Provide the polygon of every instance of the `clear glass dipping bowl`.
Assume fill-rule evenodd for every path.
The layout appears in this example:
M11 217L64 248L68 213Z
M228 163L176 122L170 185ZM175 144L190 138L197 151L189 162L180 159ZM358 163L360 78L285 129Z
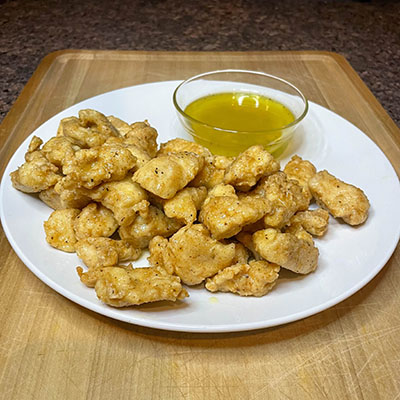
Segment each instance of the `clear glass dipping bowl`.
M261 144L277 158L284 151L299 124L305 117L308 111L308 101L299 89L289 82L278 77L263 72L243 70L230 69L203 73L185 80L175 90L173 96L173 102L178 114L179 119L185 129L193 138L196 142L208 148L212 153L230 156L235 156L252 145ZM269 98L282 104L291 111L295 119L290 124L274 129L259 131L251 131L229 130L208 124L194 118L185 112L187 106L200 98L220 93L251 93Z

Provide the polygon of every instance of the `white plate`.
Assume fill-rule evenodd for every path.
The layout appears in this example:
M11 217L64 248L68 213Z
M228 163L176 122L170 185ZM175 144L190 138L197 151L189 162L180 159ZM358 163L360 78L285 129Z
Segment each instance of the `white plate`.
M42 222L47 219L51 210L36 198L13 189L8 175L23 163L24 155L31 137L26 140L15 153L4 174L0 190L0 214L4 230L13 248L19 257L38 278L65 297L91 310L116 319L139 325L170 330L197 332L229 332L269 327L301 319L326 309L347 298L368 283L383 267L394 250L399 239L400 227L400 189L399 181L391 165L379 148L355 126L327 109L311 102L309 114L297 132L296 138L282 161L282 166L294 152L313 162L318 169L326 169L343 180L362 188L371 202L370 216L364 225L354 228L331 219L327 235L315 241L320 251L319 268L307 277L284 273L273 290L267 296L260 298L246 298L224 293L213 294L202 288L189 288L190 297L179 304L157 304L125 309L115 309L102 304L97 298L93 289L89 289L79 281L75 268L80 262L76 255L55 250L46 243ZM103 94L84 101L69 108L55 116L41 126L33 133L45 140L55 135L60 119L68 116L75 115L83 108L97 109L107 115L115 115L129 122L147 119L159 131L159 143L175 137L188 138L178 123L171 99L173 91L180 81L167 81L130 87ZM135 265L147 265L146 257L142 257Z

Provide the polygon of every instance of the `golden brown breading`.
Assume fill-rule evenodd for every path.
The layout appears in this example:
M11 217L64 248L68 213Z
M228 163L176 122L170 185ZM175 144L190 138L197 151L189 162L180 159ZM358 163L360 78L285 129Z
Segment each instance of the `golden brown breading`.
M256 189L250 194L265 197L271 204L271 211L264 218L264 225L279 229L286 225L291 217L299 210L307 210L309 202L304 196L301 188L295 181L287 179L286 174L282 172L278 172L268 177L262 177Z
M63 209L61 210L57 210L52 212L48 220L44 222L44 228L47 242L53 247L66 252L75 252L76 237L74 229L74 224L76 217L80 214L80 209Z
M200 208L207 196L207 189L204 187L187 187L174 194L176 195L172 198L163 202L163 208L165 213L168 217L177 219L186 225L193 223L197 218L197 212Z
M30 153L29 161L27 161L23 164L15 171L13 171L10 175L13 187L16 189L26 193L37 193L53 186L61 179L61 175L58 172L58 167L49 162L42 152L38 151L34 151L33 153Z
M91 237L78 241L75 245L76 253L82 260L89 269L94 268L98 268L116 265L125 261L132 261L136 260L140 257L142 250L135 247L128 241L122 240L115 240L103 237Z
M295 236L299 239L300 239L304 240L308 242L312 245L314 245L314 243L312 235L305 230L301 224L295 224L285 227L284 231L285 233L289 233Z
M83 149L75 152L74 156L65 160L63 167L63 173L67 176L63 178L63 184L66 189L73 187L82 187L91 189L103 182L123 179L136 165L136 159L127 148L117 145L108 145L106 146L96 147L88 149Z
M130 144L134 144L145 151L152 158L156 156L157 150L157 138L158 134L156 129L152 128L146 119L145 121L141 122L136 122L130 125L131 128L124 136Z
M233 260L232 261L232 265L237 263L246 264L249 258L249 254L246 248L242 243L234 242L235 248L235 256Z
M316 209L314 210L309 210L296 213L290 220L288 224L291 227L296 225L300 225L309 233L315 236L320 236L324 235L328 227L329 221L329 214L326 210L320 209Z
M150 255L147 259L148 259L150 265L154 267L161 267L165 269L169 274L174 274L174 266L168 262L168 239L161 236L156 236L151 239L148 247Z
M164 269L151 267L145 268L138 268L132 269L117 266L103 268L96 282L95 287L96 294L101 301L114 307L123 307L164 300L171 301L181 300L188 296L187 292L182 286L179 277L168 274Z
M252 233L242 231L236 235L235 238L247 249L251 252L255 260L261 260L262 258L258 252L256 251L252 236Z
M136 158L136 163L138 169L148 162L151 158L148 154L143 148L139 147L135 144L130 143L130 140L123 137L110 137L112 138L108 138L104 145L113 145L115 144L125 148L129 150L134 157Z
M185 152L189 152L197 154L204 157L213 157L211 153L208 149L204 147L199 144L192 142L180 138L176 138L161 144L157 156L164 155L170 153Z
M39 150L40 150L40 146L43 144L43 140L40 138L34 135L31 140L28 146L27 152L25 154L25 160L28 161L29 161L30 157L30 154Z
M310 161L304 160L300 157L295 154L291 159L286 165L283 171L285 172L288 178L294 180L302 187L304 196L310 201L312 199L312 195L310 190L308 186L308 182L316 173L316 169L314 165Z
M118 224L114 217L113 212L100 204L94 203L90 203L79 213L74 222L74 226L76 237L79 240L85 239L91 237L109 237L117 230Z
M309 186L312 193L319 206L326 209L336 218L342 218L343 221L351 225L358 225L363 223L367 218L370 205L368 199L362 190L350 184L343 182L329 173L325 170L317 173L309 182Z
M249 191L258 181L263 176L267 176L279 171L279 164L270 153L265 150L263 146L259 145L255 145L250 147L236 157L232 164L226 170L223 183L230 184L240 191Z
M260 261L250 261L250 263L238 263L224 269L216 274L214 277L207 279L205 286L210 292L230 292L239 294L241 296L252 296L261 297L268 293L275 285L278 278L280 267L277 265L264 260Z
M203 204L199 216L199 221L203 223L211 232L213 237L217 239L229 238L241 231L243 226L256 222L271 210L270 202L264 198L255 196L247 196L243 195L239 197L235 194L223 195L221 196L217 195L220 188L224 191L228 185L216 186L210 195Z
M130 125L126 122L117 117L110 115L111 116L107 116L108 121L116 128L120 136L125 136L127 132L131 130L131 129Z
M156 195L164 199L171 199L177 192L185 187L196 175L203 165L204 158L194 153L184 152L180 153L169 153L153 159L136 171L133 177L134 181L139 183L143 188Z
M76 145L74 144L72 139L62 136L53 137L43 145L42 150L41 150L48 160L53 164L60 168L64 164L65 160L69 159L74 156L75 151L81 149Z
M92 190L91 197L92 199L100 202L114 213L114 217L120 226L128 225L132 223L136 217L136 212L137 210L136 205L143 200L147 200L147 195L144 189L138 184L132 181L131 176L128 176L122 180L104 183Z
M266 260L279 265L296 273L305 274L312 272L317 268L319 250L312 244L307 241L300 239L289 233L282 233L275 229L270 228L253 233L253 240L256 251Z
M236 255L235 244L224 244L219 242L211 237L209 232L204 225L198 224L194 224L182 228L169 239L168 245L162 256L158 258L158 262L168 271L172 271L181 278L182 282L189 285L195 285L200 283L208 277L212 276L220 270L232 264ZM162 242L161 246L165 245Z
M119 228L119 233L121 238L131 241L135 247L142 248L148 247L150 240L156 235L167 237L175 233L182 225L180 222L175 219L167 217L162 211L145 201L142 201L147 203L147 207L139 211L135 220L129 225L124 225Z

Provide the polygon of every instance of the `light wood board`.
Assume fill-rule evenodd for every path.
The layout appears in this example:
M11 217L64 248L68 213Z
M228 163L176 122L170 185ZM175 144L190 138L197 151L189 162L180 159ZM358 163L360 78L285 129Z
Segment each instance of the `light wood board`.
M374 280L353 296L334 307L304 320L274 328L250 332L223 334L188 334L154 330L123 323L98 315L71 302L49 288L33 275L17 257L0 230L0 399L204 399L400 399L400 253L399 246L387 264ZM185 78L204 71L227 68L261 70L287 79L302 89L309 99L336 112L357 126L374 140L386 154L399 175L400 169L400 131L344 58L332 53L318 52L256 52L232 53L84 51L55 52L44 59L0 127L0 174L13 153L28 135L51 116L79 101L110 90L141 83Z

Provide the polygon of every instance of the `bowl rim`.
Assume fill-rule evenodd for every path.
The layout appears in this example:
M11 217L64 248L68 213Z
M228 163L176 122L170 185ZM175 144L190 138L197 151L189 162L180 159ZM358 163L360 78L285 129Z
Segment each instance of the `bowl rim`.
M251 134L264 134L267 132L271 132L285 130L300 123L304 119L308 112L309 108L309 103L303 92L290 82L277 76L260 71L237 69L223 69L221 70L217 70L205 72L191 77L181 82L174 90L172 98L175 109L184 117L191 121L202 125L209 128L223 132L232 133L247 133L247 131L226 129L211 125L190 116L179 106L177 99L177 93L182 86L190 82L208 75L224 73L238 73L258 75L274 79L289 86L299 94L304 103L304 109L301 115L292 122L291 123L278 128L270 129L259 131L251 131Z

